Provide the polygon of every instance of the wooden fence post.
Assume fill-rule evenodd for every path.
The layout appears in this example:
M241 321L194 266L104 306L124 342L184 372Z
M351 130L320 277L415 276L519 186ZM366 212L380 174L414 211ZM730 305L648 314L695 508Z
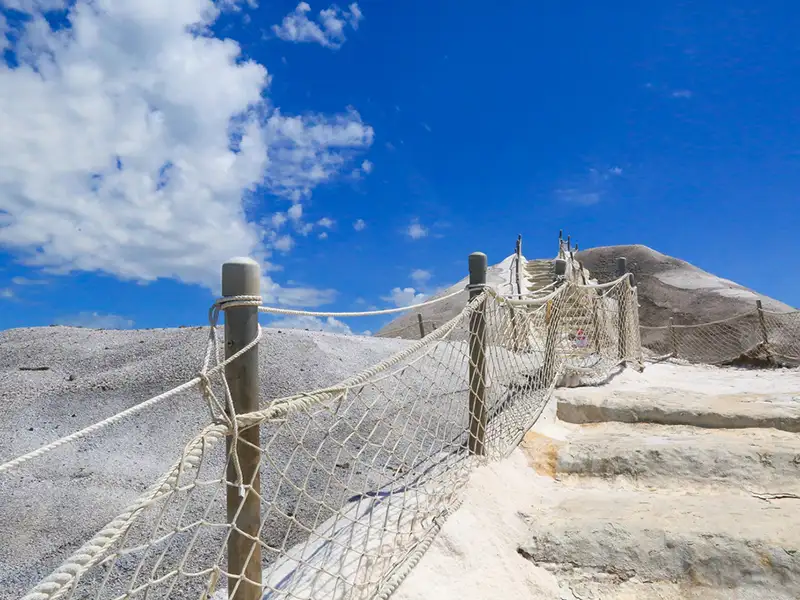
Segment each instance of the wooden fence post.
M488 418L486 407L486 328L485 315L486 301L484 300L470 316L469 341L469 413L470 417L469 432L469 453L480 456L485 454L485 437ZM469 269L470 301L483 293L486 280L488 262L485 253L476 252L469 255L468 263Z
M258 538L261 524L260 447L259 426L254 426L240 431L236 451L241 469L244 497L241 496L238 478L233 461L229 461L227 472L227 518L232 527L228 541L228 572L235 576L228 577L228 597L235 600L260 600L262 596L262 554ZM225 372L236 413L241 414L256 411L259 407L258 344L240 357L225 366ZM258 306L239 306L224 309L225 357L229 358L254 340L258 334ZM258 263L249 258L234 258L222 265L222 297L245 295L260 296L260 269ZM230 435L227 439L228 454L232 453L232 440Z
M677 335L674 326L674 318L670 316L669 323L669 335L670 355L674 358L678 357Z
M560 310L556 300L549 300L545 310L546 336L542 369L543 380L542 385L545 387L549 387L557 371L557 361L559 341ZM565 259L556 259L554 269L557 283L556 288L564 283L562 279L566 273L566 268L567 264Z
M758 298L757 303L757 310L762 339L762 344L764 348L769 356L769 345L768 334L764 316L763 309L762 301Z
M623 291L619 294L618 301L618 325L619 359L624 360L627 355L627 339L626 335L627 329L627 289L628 279L623 284ZM617 271L617 276L621 277L628 273L626 257L619 257L616 259Z
M417 313L417 317L420 334L420 339L424 338L425 336L425 331L423 319L421 313Z

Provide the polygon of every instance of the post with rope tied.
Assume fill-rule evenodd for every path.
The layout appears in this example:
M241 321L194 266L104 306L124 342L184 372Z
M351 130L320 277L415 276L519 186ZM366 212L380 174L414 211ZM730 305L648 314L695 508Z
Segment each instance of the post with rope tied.
M544 386L550 386L558 371L559 366L557 358L559 351L560 308L557 298L548 300L545 309L546 335L543 362L541 370ZM556 289L564 284L567 266L566 260L559 258L554 261L554 272L556 279Z
M486 328L485 313L486 303L485 298L470 316L469 333L469 432L468 446L470 454L481 456L485 454L485 439L488 416L486 405ZM486 282L488 262L486 254L477 252L469 255L468 263L469 269L469 294L470 302L484 292Z
M420 339L424 338L425 336L424 321L421 313L417 313L417 317L420 334Z
M262 596L262 561L259 534L261 524L260 487L260 427L254 426L238 432L238 440L234 449L233 436L227 438L228 465L226 479L227 518L231 528L227 546L228 596L232 600L259 600ZM241 414L256 411L259 407L258 344L225 367L225 376L228 383L235 412ZM258 306L232 306L228 309L223 307L225 314L224 331L226 360L256 339L258 332ZM261 272L257 262L249 258L234 258L222 265L222 295L226 298L238 296L259 296ZM234 451L241 471L241 482L232 455Z
M625 360L627 353L627 341L626 337L627 327L627 287L623 284L618 300L618 334L619 356L619 360ZM618 278L628 274L627 261L626 257L618 257L616 260L617 274Z
M764 315L763 305L761 299L758 299L756 303L757 307L757 313L759 321L759 325L762 339L761 346L765 352L768 358L770 355L768 333L765 320Z

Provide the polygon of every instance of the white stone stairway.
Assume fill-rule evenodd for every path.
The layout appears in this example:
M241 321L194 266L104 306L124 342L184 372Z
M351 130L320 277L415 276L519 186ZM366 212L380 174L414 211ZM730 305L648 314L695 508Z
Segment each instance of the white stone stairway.
M529 526L529 537L519 545L519 554L555 573L561 583L562 599L699 599L784 600L800 598L800 434L800 373L786 373L783 387L759 382L757 375L721 369L669 365L649 365L643 375L627 373L608 386L556 390L557 418L550 429L560 435L531 431L522 444L539 473L555 478L553 501L535 507L524 517ZM739 391L714 386L714 380L742 380ZM708 383L706 390L687 384L686 380Z

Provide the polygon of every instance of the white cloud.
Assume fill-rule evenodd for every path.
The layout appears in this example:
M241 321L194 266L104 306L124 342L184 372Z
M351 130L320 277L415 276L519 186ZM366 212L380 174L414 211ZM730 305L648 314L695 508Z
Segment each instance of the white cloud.
M314 21L308 18L311 11L310 5L305 2L300 2L292 13L286 15L280 25L273 25L272 30L280 39L297 43L317 43L328 48L339 49L346 40L345 29L348 24L353 30L357 30L360 22L363 18L363 14L356 3L351 4L346 11L339 8L335 4L321 11Z
M249 221L252 192L267 191L300 203L316 186L333 178L373 141L373 131L353 108L336 115L287 116L264 95L271 79L263 65L242 57L237 42L211 37L210 29L222 9L236 6L236 1L190 0L79 0L69 3L69 27L53 32L40 12L43 8L65 8L66 3L16 0L13 7L32 13L12 50L20 65L14 68L0 64L0 244L24 264L50 272L97 271L140 282L169 278L217 289L220 264L232 256L251 255L270 269L269 220ZM266 299L285 303L289 297L307 304L330 296L330 290L286 290L265 277L263 289Z
M330 235L326 232L321 232L318 236L319 239L323 240L328 238L329 236Z
M402 288L396 287L391 290L389 296L382 297L383 300L391 302L398 307L408 306L422 302L427 298L427 295L411 287Z
M12 278L11 282L15 285L22 286L43 285L47 285L49 281L38 279L32 279L25 277L18 276Z
M78 314L59 318L55 322L56 325L60 325L98 329L129 329L133 327L135 321L113 314L102 314L95 312L82 312Z
M671 93L671 97L674 98L689 99L693 97L693 91L686 89L681 89L679 90L675 90Z
M417 240L427 236L428 234L428 230L426 227L419 223L419 221L415 219L408 227L406 231L407 235L412 239Z
M67 0L4 0L3 3L7 9L15 10L28 13L36 11L44 12L65 9L68 3Z
M289 316L276 319L267 326L273 328L298 329L306 329L312 331L322 331L350 335L352 334L352 330L347 324L332 317L328 317L324 319L307 316Z
M615 185L614 180L623 175L623 169L617 165L609 168L589 168L584 175L574 178L564 186L555 190L555 195L560 201L580 206L590 206L600 203L604 197L614 190Z
M573 188L557 189L556 194L561 201L582 206L589 206L599 203L601 199L601 192L587 191Z
M330 218L326 217L324 217L317 221L317 225L323 228L327 228L328 229L332 228L335 224L335 221Z
M329 289L321 289L296 287L290 288L282 288L277 294L272 292L272 296L276 298L278 303L288 306L311 307L316 307L333 302L336 296L336 291ZM269 289L265 290L262 282L262 297L270 293Z
M364 230L366 227L366 222L362 219L358 219L354 222L353 226L354 230L359 232Z
M0 51L4 50L9 46L9 42L6 36L8 30L8 26L7 21L4 15L0 12Z
M14 297L15 295L12 289L10 288L0 288L0 299L10 299Z
M371 161L365 159L362 163L361 168L363 172L368 174L372 172L374 165Z
M432 275L430 271L425 270L421 269L416 269L411 272L410 277L415 283L418 287L423 286L430 280Z
M289 218L294 221L299 221L302 217L303 212L303 208L301 204L295 204L286 212Z
M300 117L285 117L277 110L265 123L265 135L268 140L271 163L276 168L267 170L265 183L273 193L298 201L308 197L315 186L330 180L343 169L356 153L370 146L374 137L373 129L363 123L358 113L352 108L346 113L332 116L316 115Z
M282 213L276 213L272 216L271 221L272 225L275 229L279 229L287 222L288 218L286 214Z
M273 247L278 250L282 252L289 252L295 245L295 241L290 235L286 234L281 236L277 237L273 243Z

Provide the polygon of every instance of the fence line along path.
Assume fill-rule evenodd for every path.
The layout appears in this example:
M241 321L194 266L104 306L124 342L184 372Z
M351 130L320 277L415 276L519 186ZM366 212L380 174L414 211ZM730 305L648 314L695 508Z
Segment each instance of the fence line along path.
M507 455L537 419L556 384L570 373L598 381L624 364L641 365L636 289L627 273L603 287L576 281L565 258L557 259L553 285L542 295L502 294L486 286L486 256L470 256L470 299L459 314L388 359L332 387L281 398L260 398L256 376L260 312L273 310L259 306L257 264L240 258L223 266L223 297L212 311L209 351L198 384L213 417L147 492L92 537L61 566L26 595L25 599L82 598L387 598L425 550L447 516L459 505L461 491L474 465ZM219 311L226 313L224 350L213 325Z

